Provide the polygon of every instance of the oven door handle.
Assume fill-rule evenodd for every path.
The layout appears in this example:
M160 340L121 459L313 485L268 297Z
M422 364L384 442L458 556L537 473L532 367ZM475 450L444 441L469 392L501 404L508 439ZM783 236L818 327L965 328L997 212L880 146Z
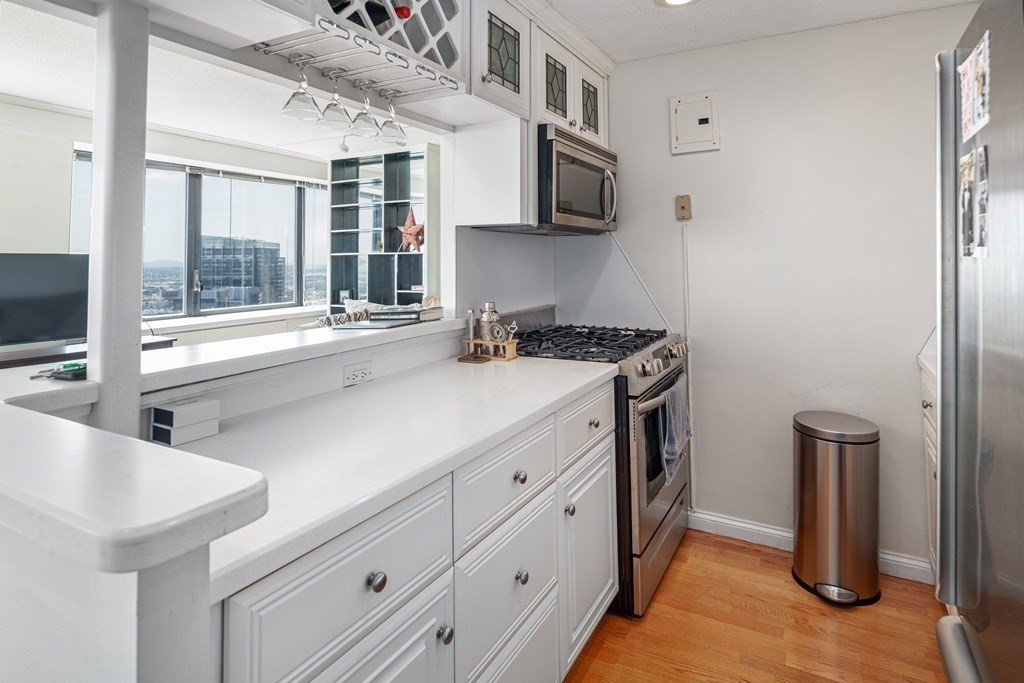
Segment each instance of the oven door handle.
M643 415L665 404L667 400L667 394L663 394L653 399L640 403L637 407L638 414Z

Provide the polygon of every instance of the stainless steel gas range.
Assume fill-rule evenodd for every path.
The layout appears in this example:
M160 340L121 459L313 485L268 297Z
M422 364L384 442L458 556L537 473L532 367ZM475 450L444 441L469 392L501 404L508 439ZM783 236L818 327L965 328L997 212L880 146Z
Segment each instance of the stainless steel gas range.
M662 461L666 423L666 392L678 382L686 371L688 344L677 334L668 334L664 331L580 326L554 326L528 332L523 335L517 348L519 355L619 364L619 375L615 378L618 526L620 589L613 608L622 613L642 617L688 527L689 494L689 459L668 485Z

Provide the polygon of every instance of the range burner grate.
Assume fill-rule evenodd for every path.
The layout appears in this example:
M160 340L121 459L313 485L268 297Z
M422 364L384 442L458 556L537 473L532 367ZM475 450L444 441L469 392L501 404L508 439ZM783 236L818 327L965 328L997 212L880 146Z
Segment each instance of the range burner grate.
M637 329L563 325L525 332L520 339L517 349L518 355L549 358L615 363L643 350L666 336L666 330Z

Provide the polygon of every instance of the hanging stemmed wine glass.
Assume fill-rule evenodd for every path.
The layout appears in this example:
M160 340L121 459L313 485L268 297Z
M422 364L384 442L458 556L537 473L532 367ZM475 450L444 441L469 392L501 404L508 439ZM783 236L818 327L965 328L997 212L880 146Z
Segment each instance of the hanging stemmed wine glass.
M385 93L388 101L389 111L389 116L380 126L380 131L377 136L378 140L403 146L408 143L408 137L401 124L397 121L393 98L397 91L389 91Z
M304 66L303 62L298 62L298 68L300 79L299 85L289 98L281 111L284 116L299 120L320 120L322 113L313 96L308 89L308 83L304 71Z
M317 122L317 126L332 130L343 130L347 131L353 127L353 119L341 101L338 91L338 78L332 75L333 87L333 96L331 100L324 108L322 112L321 117Z
M348 134L359 137L377 137L380 132L380 126L370 108L368 89L374 81L360 80L353 84L362 91L364 100L364 106L356 115L353 119L351 128Z

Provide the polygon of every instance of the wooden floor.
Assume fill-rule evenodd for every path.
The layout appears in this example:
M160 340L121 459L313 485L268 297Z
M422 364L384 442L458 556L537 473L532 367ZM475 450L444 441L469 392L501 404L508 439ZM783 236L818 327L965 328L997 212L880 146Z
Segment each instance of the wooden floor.
M607 614L569 673L568 682L745 681L945 681L935 636L935 622L946 612L933 598L931 586L882 575L882 599L873 606L846 608L829 605L798 586L790 576L791 558L789 553L690 530L686 536L644 618L637 620Z

